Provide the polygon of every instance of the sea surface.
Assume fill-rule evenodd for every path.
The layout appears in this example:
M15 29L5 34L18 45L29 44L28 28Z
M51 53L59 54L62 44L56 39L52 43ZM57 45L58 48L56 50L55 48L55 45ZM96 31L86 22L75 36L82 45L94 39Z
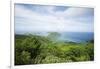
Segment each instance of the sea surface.
M94 40L94 33L92 32L62 32L61 35L62 36L58 39L65 41L80 42L85 42L90 40Z

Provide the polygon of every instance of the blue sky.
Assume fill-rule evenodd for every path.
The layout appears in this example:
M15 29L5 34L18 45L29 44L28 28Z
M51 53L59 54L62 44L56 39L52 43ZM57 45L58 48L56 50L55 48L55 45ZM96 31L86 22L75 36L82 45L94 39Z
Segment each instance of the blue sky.
M41 5L25 4L15 4L15 31L17 33L24 33L39 32L93 32L93 28L94 14L94 9L92 8L77 7L61 6L45 5Z

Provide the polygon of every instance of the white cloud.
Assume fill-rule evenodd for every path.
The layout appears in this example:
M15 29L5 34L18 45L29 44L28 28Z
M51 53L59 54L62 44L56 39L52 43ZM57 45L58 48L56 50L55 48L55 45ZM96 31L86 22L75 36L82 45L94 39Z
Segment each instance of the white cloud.
M74 32L93 32L93 23L89 23L89 20L87 23L79 21L78 20L81 16L81 19L85 19L86 20L87 15L91 15L91 9L81 8L71 8L67 9L64 11L52 11L56 8L52 6L51 7L49 6L42 8L46 10L51 14L44 15L39 13L40 12L35 12L34 10L30 10L26 8L23 6L16 5L15 8L15 30L18 31L32 32L37 31L59 31ZM77 18L77 20L74 19ZM39 8L38 9L39 11ZM40 11L41 13L41 10Z

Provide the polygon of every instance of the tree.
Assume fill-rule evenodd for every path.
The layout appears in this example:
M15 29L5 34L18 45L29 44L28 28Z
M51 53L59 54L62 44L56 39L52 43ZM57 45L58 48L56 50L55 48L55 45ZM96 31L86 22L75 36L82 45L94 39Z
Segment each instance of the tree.
M61 35L57 32L49 32L49 33L47 37L53 41L57 41L59 36Z
M31 60L30 59L30 53L26 51L24 51L20 53L16 52L15 56L16 54L15 59L15 63L16 65L20 65L29 64Z

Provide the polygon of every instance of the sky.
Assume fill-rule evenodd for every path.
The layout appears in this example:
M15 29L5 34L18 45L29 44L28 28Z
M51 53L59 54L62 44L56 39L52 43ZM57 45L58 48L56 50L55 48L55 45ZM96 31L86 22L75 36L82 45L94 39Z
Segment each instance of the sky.
M16 3L15 6L15 16L14 14L15 22L15 33L24 33L39 32L93 32L94 16L94 10L93 8L79 7L63 6L48 5L44 5L28 4L20 4Z

